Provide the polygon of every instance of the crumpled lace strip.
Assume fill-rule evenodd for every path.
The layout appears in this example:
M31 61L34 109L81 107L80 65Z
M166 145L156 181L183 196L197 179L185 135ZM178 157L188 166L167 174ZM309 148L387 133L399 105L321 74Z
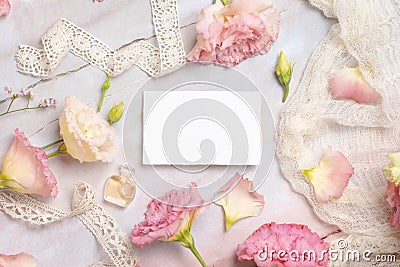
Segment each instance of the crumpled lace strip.
M110 260L103 261L90 266L103 267L115 266L128 267L136 266L139 262L134 255L131 243L126 234L119 229L117 223L114 218L95 202L95 190L86 183L80 182L76 184L72 204L71 212L68 213L51 207L27 195L7 190L0 191L0 209L13 218L22 220L37 225L45 225L76 216L92 233L96 238L110 258Z
M64 18L58 22L42 37L43 49L38 49L32 46L22 45L16 55L17 71L35 76L47 76L54 70L66 55L69 52L77 56L110 75L115 76L122 73L133 65L136 65L151 76L155 76L167 73L181 67L185 62L185 53L182 39L179 27L177 8L177 0L151 0L153 19L157 40L159 44L158 48L143 40L124 46L117 50L113 50L89 33Z

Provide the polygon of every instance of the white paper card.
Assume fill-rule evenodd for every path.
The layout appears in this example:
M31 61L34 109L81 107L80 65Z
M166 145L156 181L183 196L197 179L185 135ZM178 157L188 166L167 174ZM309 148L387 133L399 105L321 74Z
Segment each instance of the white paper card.
M143 164L148 165L258 165L261 158L262 141L260 121L260 111L261 107L260 94L255 92L205 91L173 91L169 92L157 91L144 91L143 132Z

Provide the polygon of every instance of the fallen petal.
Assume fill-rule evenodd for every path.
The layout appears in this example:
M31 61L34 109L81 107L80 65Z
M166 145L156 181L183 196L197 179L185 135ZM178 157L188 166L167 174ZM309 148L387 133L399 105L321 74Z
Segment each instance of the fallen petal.
M265 204L264 197L253 190L253 183L247 179L243 178L243 175L236 173L234 177L223 187L216 193L217 201L215 201L215 204L220 205L224 209L225 217L226 230L229 230L234 223L241 219L248 217L257 216L261 214L263 210ZM231 189L236 183L236 185L231 191ZM223 196L223 197L218 199L218 196Z
M362 74L359 68L345 68L337 72L332 76L330 81L331 85L331 92L334 99L350 99L358 103L369 104L373 104L377 102L381 97L379 93L367 83Z
M337 199L341 197L345 188L347 185L350 178L354 173L354 169L349 162L345 156L341 153L336 151L332 151L332 148L329 146L325 151L323 156L319 165L311 169L307 170L301 170L301 172L307 176L311 182L314 187L316 198L318 202L327 203L331 199Z
M3 267L33 267L37 266L37 262L36 261L31 255L24 253L18 253L20 254L12 255L6 255L0 254L0 266Z
M9 13L11 9L11 5L9 1L10 0L0 0L0 16L4 16L3 15L7 16Z

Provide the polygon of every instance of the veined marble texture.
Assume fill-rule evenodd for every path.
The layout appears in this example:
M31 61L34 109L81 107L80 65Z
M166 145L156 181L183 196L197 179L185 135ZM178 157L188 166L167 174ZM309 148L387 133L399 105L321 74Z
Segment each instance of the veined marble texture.
M17 72L14 57L21 43L41 48L41 37L58 19L65 18L83 28L114 49L141 38L147 38L156 44L151 16L150 0L105 0L101 4L88 0L12 0L12 11L7 17L0 17L0 89L6 84L16 90L32 87L37 100L53 96L59 103L56 109L16 113L0 118L0 155L5 153L13 138L13 130L18 127L25 132L33 144L42 145L58 139L58 119L65 96L74 95L95 106L100 96L100 88L106 77L104 73L80 59L69 54L48 78L37 78ZM237 244L243 242L251 232L263 224L269 222L305 224L323 237L337 228L323 222L316 216L304 197L294 192L280 172L279 165L275 159L269 177L258 191L265 196L266 203L263 214L259 217L244 219L235 224L228 233L224 228L223 210L218 206L212 205L193 223L192 232L198 249L209 266L222 267L253 266L247 263L238 263L235 254ZM304 0L276 0L276 6L281 13L281 29L279 38L266 55L251 58L235 67L250 78L263 92L267 98L276 123L280 118L282 90L274 75L274 70L280 50L284 50L290 61L295 63L290 96L294 93L310 56L335 21L326 19L323 14ZM51 225L39 227L16 221L0 211L0 253L13 254L23 251L34 255L40 266L84 266L107 258L101 247L82 223L75 218ZM97 190L97 199L117 220L121 229L130 235L133 224L141 221L150 197L139 189L133 202L126 210L106 203L102 199L105 180L118 172L118 166L124 162L122 150L122 133L123 123L115 124L118 136L118 145L121 151L114 163L89 163L81 164L65 154L51 159L49 163L58 180L59 194L56 199L43 199L46 203L64 210L69 210L74 186L78 181L85 181ZM134 247L142 267L172 266L176 267L199 266L192 254L177 243L156 242L142 249ZM135 66L112 80L102 111L105 115L113 104L123 100L127 101L149 77ZM179 16L186 52L194 45L196 36L195 23L202 8L211 4L212 0L179 0ZM7 106L0 104L1 113Z

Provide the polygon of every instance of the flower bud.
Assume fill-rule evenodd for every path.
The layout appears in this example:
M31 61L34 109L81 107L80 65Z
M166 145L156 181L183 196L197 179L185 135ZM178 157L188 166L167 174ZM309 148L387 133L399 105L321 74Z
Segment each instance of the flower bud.
M122 100L118 105L114 105L109 112L108 117L108 121L110 125L111 125L119 121L121 118L123 114L124 108L124 103Z
M284 94L284 98L283 96L282 102L285 102L289 92L289 84L291 80L293 69L293 65L290 64L285 55L283 51L281 51L277 66L275 72L277 77L279 81L285 89Z

